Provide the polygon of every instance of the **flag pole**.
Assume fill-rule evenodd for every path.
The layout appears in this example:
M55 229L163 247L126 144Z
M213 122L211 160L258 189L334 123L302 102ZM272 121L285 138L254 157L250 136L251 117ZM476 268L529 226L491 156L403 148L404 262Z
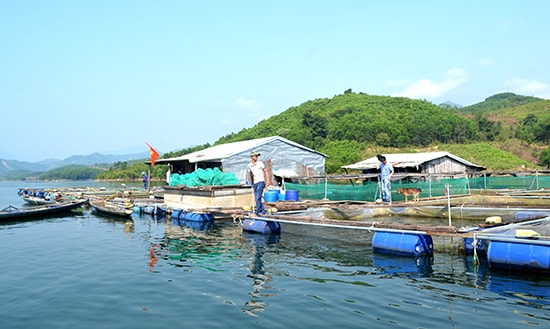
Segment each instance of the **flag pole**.
M150 184L151 174L151 166L148 166L147 184L147 191L149 192L151 188Z

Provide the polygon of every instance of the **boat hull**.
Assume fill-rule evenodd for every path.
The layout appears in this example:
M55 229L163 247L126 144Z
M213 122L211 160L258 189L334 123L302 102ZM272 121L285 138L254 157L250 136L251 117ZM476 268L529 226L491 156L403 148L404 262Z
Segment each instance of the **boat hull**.
M44 205L33 207L18 208L10 206L5 208L0 211L0 221L21 220L33 219L69 212L82 206L88 203L87 198L82 200L72 201L68 202L60 203L49 205Z

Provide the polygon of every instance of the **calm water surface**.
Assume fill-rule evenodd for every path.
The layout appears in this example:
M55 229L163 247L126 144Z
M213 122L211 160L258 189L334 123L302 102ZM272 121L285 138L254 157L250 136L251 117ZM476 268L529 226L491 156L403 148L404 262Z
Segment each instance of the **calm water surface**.
M0 314L0 328L336 328L548 328L550 324L550 280L547 275L540 275L494 272L483 265L474 268L469 257L440 253L428 258L406 258L373 253L370 247L370 236L351 235L345 230L327 230L323 237L287 227L280 236L265 236L243 233L238 225L231 220L218 221L208 226L185 225L134 215L130 223L96 215L88 210L70 215L30 221L0 224L0 248L2 255ZM28 183L0 182L0 207L23 205L16 193L19 187L84 186L109 186L104 183Z

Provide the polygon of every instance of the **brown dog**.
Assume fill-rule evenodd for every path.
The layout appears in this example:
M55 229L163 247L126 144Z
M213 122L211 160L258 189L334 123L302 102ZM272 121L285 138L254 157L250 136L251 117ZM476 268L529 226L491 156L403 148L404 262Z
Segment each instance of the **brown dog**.
M421 188L397 188L397 194L403 194L405 198L405 202L408 202L408 196L411 195L413 196L412 200L413 202L417 202L419 199L419 195L422 190Z

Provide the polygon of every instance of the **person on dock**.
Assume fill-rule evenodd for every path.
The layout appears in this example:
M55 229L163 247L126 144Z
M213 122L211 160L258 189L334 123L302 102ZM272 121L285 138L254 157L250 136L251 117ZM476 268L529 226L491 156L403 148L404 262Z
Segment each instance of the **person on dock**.
M145 191L147 188L147 184L148 178L145 172L142 172L142 178L143 184Z
M166 174L166 185L169 186L170 186L170 179L172 171L172 165L170 164L168 164Z
M251 154L251 162L247 166L247 174L253 187L253 190L256 207L255 212L256 215L265 214L266 212L262 202L262 195L266 185L267 180L267 186L271 185L270 179L267 172L264 162L258 160L260 153L253 151Z
M386 157L382 155L377 155L378 160L380 161L379 168L381 173L382 193L382 202L391 202L391 178L394 174L394 170L391 164L388 163Z

